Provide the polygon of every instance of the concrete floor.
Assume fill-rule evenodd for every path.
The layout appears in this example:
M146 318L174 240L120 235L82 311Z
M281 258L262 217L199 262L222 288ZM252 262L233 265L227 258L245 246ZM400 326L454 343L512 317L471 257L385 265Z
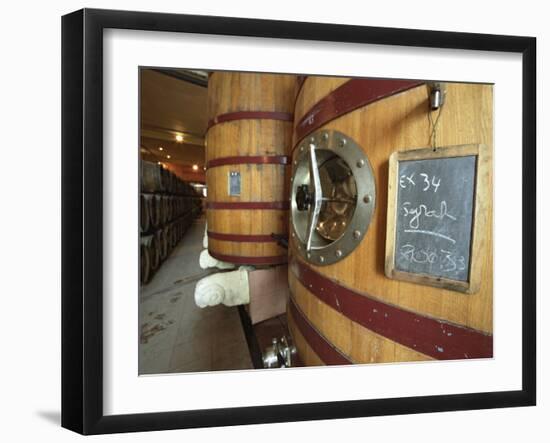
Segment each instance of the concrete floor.
M216 306L202 309L196 306L194 300L194 289L198 280L215 271L200 269L199 264L199 255L202 249L202 240L206 220L202 217L194 222L182 239L148 284L141 287L139 297L140 336L139 357L139 374L152 374L242 369L252 369L253 367L237 307Z

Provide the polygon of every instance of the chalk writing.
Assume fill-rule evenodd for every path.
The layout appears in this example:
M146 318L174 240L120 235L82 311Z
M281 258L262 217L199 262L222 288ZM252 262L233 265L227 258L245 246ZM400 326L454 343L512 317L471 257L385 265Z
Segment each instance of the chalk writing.
M456 240L449 236L433 231L414 229L404 229L404 231L402 232L409 233L414 233L430 235L448 240L449 241L454 244L456 243Z
M476 160L474 155L465 157L456 157L399 161L397 181L395 265L398 270L413 273L427 274L436 277L442 277L456 280L467 281L469 273L470 252Z
M456 222L456 217L448 213L447 203L444 199L440 204L439 209L439 213L437 210L429 209L425 204L421 204L416 207L412 207L412 204L408 201L403 203L402 208L404 212L404 217L412 216L409 220L409 227L415 229L419 228L421 215L424 215L424 217L429 218L433 217L441 220L446 217Z
M441 178L438 178L434 175L430 177L430 175L423 172L419 174L421 178L418 185L422 186L422 191L425 192L432 189L435 194L441 184ZM408 187L414 187L418 184L416 183L415 178L416 173L412 172L410 175L402 174L399 179L399 186L404 189Z
M437 250L429 248L428 249L418 248L414 245L408 243L401 246L400 251L400 258L409 263L424 265L428 268L429 272L433 271L435 266L440 272L451 273L457 271L462 271L466 269L466 260L464 256L455 254L453 252L442 249Z

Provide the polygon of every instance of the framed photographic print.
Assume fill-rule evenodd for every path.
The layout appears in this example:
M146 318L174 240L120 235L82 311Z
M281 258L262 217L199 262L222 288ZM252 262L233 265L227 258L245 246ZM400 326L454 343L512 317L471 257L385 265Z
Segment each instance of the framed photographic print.
M83 9L62 17L63 192L62 426L84 434L92 434L535 405L536 398L535 275L536 240L535 38L200 16Z

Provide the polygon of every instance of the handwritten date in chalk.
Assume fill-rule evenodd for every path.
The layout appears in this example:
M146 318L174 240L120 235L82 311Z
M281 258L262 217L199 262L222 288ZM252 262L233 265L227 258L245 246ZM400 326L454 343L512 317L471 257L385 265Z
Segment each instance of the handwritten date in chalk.
M434 268L439 270L440 272L447 273L462 271L466 269L466 261L465 256L457 255L450 251L442 249L436 250L417 248L413 245L409 244L401 245L400 252L400 259L410 263L413 263L426 265L430 272L434 270Z

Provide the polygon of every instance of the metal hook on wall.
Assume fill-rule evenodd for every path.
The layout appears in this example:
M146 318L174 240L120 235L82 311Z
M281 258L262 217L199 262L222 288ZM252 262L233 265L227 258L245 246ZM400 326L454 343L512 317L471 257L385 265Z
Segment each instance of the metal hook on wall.
M430 108L432 112L439 109L443 106L445 102L447 89L445 83L435 82L432 83L428 83L429 92L430 100Z
M430 141L435 152L437 148L436 143L437 127L443 106L446 100L446 95L447 89L445 83L436 82L432 82L427 84L429 93L429 104L428 117L432 130L430 134ZM432 118L432 111L438 111L437 117L434 124Z

